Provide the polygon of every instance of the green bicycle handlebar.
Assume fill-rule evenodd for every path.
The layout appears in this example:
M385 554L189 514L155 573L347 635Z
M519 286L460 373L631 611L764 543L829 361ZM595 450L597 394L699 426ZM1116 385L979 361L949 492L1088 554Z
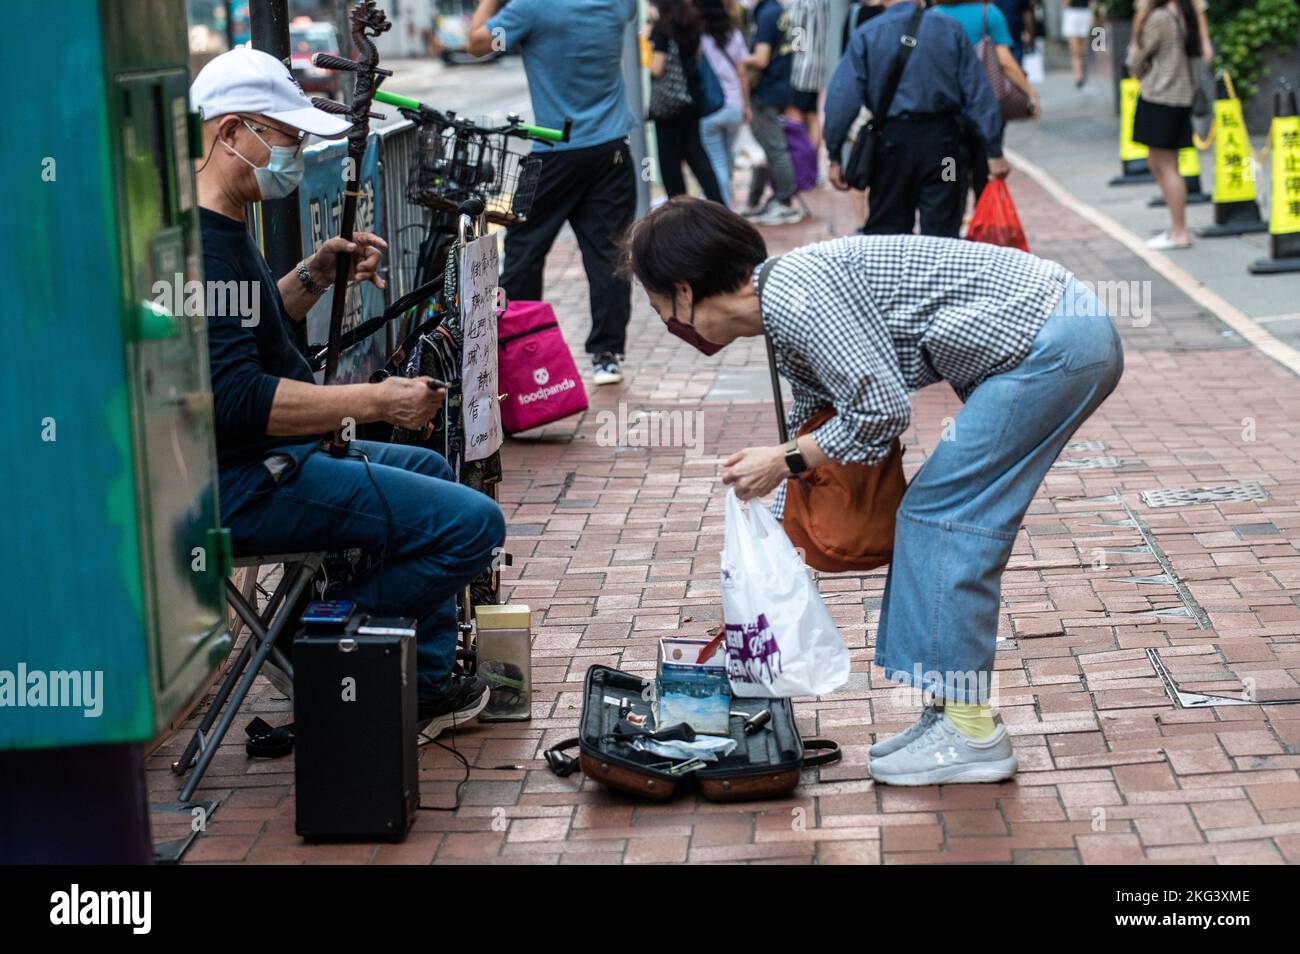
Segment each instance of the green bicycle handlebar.
M529 138L552 143L569 141L572 127L572 119L566 116L562 130L526 124L520 124L514 127ZM418 100L380 89L374 93L374 100L389 105L416 112L430 112L431 110Z
M520 126L531 138L548 142L569 142L573 119L565 117L563 129L559 130L550 128L524 124Z
M425 107L419 101L380 89L374 92L374 100L393 106L414 111L422 111Z

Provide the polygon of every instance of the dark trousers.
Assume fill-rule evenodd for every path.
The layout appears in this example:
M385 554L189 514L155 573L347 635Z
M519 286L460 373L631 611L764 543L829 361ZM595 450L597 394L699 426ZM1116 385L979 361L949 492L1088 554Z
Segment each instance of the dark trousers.
M655 124L661 178L668 197L686 194L687 189L682 169L683 161L687 164L708 199L722 203L722 197L712 166L702 142L699 117L693 113L668 119L656 119Z
M977 203L989 179L989 169L988 158L984 141L977 129L967 124L965 128L965 163L967 168L970 188Z
M919 212L922 235L958 238L963 215L967 182L963 159L964 136L956 116L890 117L876 153L870 190L868 219L861 231L865 234L912 234Z
M540 150L542 165L536 194L527 221L507 229L501 283L509 300L542 300L544 261L565 221L571 225L577 239L589 285L592 326L585 345L588 354L624 352L631 307L630 282L618 275L619 241L634 217L636 205L636 177L627 140L615 140L601 145L549 153Z

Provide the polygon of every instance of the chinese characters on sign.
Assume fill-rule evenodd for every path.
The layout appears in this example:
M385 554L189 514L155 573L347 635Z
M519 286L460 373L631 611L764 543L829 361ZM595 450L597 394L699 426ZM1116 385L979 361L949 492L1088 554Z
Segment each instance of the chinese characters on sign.
M1232 98L1216 100L1214 108L1217 132L1215 150L1214 201L1221 204L1231 202L1253 202L1256 198L1255 185L1249 145L1240 100Z
M462 363L463 409L465 437L465 461L484 459L496 451L502 443L502 430L498 400L496 288L498 284L498 251L495 237L488 235L469 242L461 252L459 266L461 319L464 332Z
M1283 235L1300 232L1300 116L1274 117L1271 131L1272 151L1272 204L1270 220L1270 232L1275 235Z

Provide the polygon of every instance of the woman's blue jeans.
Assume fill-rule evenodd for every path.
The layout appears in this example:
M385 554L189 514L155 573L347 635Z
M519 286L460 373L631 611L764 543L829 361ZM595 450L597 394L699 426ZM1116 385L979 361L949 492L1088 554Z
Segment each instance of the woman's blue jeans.
M351 583L339 597L353 600L362 611L378 615L411 617L417 620L418 689L422 698L446 689L455 654L457 634L455 596L491 562L504 541L505 525L501 509L490 497L456 482L446 459L425 448L354 440L347 459L335 459L312 444L291 445L272 451L292 457L296 465L275 484L263 463L256 462L220 472L222 523L230 529L235 555L278 554L359 548L373 554L384 553L382 564L369 574Z
M956 702L987 702L991 686L1000 603L1000 583L1021 521L1047 471L1076 430L1116 387L1123 370L1122 344L1114 325L1093 293L1075 279L1067 285L1062 301L1040 330L1027 357L1013 369L986 379L972 392L954 422L909 485L898 512L893 556L884 593L875 660L890 679Z
M714 172L725 205L730 208L732 204L732 179L736 138L743 121L743 110L736 106L725 106L700 120L701 141Z

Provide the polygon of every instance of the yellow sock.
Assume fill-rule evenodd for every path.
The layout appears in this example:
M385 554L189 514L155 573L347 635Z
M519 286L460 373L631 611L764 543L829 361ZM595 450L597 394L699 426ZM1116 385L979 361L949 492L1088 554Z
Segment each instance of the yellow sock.
M995 726L991 706L987 704L966 704L947 702L942 710L959 732L970 738L977 739L987 738L995 732Z

